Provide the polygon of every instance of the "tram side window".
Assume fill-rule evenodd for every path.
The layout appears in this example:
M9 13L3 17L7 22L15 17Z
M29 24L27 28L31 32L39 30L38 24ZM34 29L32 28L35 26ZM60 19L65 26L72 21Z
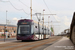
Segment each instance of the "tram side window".
M47 30L46 28L45 30Z
M33 34L33 25L31 25L31 34Z
M37 26L34 27L37 28Z
M43 28L42 29L43 31Z

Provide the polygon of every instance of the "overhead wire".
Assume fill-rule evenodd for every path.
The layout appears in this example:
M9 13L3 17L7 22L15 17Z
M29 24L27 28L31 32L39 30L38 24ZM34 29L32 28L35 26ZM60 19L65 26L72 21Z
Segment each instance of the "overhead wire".
M30 9L31 8L26 5L26 4L19 0L23 5ZM33 9L31 10L37 13L37 11ZM33 13L33 15L34 15L34 14ZM38 17L37 18L38 20Z
M10 1L11 0L5 1L0 0L2 1L0 2L9 2L13 7L15 9L19 11L23 11L25 14L29 15L31 15L27 13L23 10L25 9L19 9L14 6ZM26 19L28 17L27 15Z
M19 9L15 8L15 6L9 1L10 4L17 10L22 11L20 10L24 11L25 14L30 15L23 10L25 9Z
M22 11L20 10L24 11L25 14L29 15L31 15L27 13L23 10L25 9L19 9L15 8L11 2L9 1L12 6L17 10ZM28 17L27 15L26 19Z
M19 2L20 2L27 7L29 8L31 7L29 7L25 4L19 0Z
M46 6L49 11L50 12L51 12L45 1L46 0L43 0Z
M48 10L49 10L50 13L52 13L46 3L45 0L42 1L44 2ZM55 17L54 15L51 15ZM56 18L55 19L56 19ZM56 21L57 21L57 20Z
M21 1L19 0L21 3L30 9L30 7L29 7ZM34 12L38 12L36 10L32 9Z
M45 0L43 0L43 1L50 13L52 13L46 3ZM56 19L55 16L53 17ZM52 16L53 16L53 15L52 14ZM56 20L56 21L57 21L58 20ZM53 27L54 27L54 26L53 25Z

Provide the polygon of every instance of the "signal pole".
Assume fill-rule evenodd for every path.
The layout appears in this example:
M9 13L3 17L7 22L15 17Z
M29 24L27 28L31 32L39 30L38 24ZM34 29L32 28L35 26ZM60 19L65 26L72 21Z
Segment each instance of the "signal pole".
M31 5L30 9L31 11L31 21L32 19L32 0L29 2L31 2L30 6Z

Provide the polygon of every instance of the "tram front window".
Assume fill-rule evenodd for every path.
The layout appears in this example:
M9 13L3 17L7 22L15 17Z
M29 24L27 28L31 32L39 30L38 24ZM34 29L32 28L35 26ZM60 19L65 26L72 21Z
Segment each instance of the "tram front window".
M29 30L30 26L28 25L19 25L18 34L29 34L29 32L30 28Z

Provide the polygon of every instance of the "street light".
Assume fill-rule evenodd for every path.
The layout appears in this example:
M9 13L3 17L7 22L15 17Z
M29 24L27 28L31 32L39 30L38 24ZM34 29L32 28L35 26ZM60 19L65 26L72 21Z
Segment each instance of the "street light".
M8 11L6 9L6 25L4 25L4 43L5 41L5 34L7 27L7 13ZM6 37L7 39L7 35L6 33Z
M6 28L4 29L7 29L7 13L8 11L6 9ZM6 39L7 37L7 32L6 34Z

